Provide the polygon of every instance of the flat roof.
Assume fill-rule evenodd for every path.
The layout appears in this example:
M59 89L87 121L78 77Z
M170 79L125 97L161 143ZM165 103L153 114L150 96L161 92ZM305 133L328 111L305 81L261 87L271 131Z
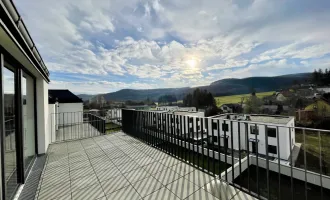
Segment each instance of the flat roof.
M213 117L213 118L226 119L227 119L227 116L229 115L231 120L238 120L247 121L264 123L279 124L285 124L285 125L294 118L293 116L289 116L271 115L266 115L250 114L224 114L222 115L218 115ZM247 120L247 116L251 117L250 118L250 120Z

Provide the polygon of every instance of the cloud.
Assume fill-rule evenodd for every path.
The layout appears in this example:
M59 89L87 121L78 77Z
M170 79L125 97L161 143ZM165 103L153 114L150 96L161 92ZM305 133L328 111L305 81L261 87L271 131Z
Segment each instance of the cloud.
M125 1L113 0L70 0L45 1L32 0L28 1L20 0L14 0L43 58L51 73L52 87L62 86L56 82L63 81L62 74L85 77L91 75L97 83L106 89L97 89L91 84L85 85L83 79L67 80L64 85L78 91L83 92L85 87L95 92L129 87L142 83L138 88L149 87L181 87L208 84L216 80L228 77L266 76L313 71L316 68L325 68L330 54L330 28L328 24L329 18L330 1L321 0L316 3L308 0L271 1L263 0L207 0L203 1L177 0L162 1L156 0L129 0ZM105 87L107 84L101 84L98 80L110 80L112 88Z

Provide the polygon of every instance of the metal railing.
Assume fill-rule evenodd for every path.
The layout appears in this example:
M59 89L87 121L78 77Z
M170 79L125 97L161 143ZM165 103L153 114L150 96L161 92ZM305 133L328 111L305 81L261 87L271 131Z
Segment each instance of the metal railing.
M63 112L59 113L51 113L50 117L49 128L50 130L51 142L57 142L85 138L97 136L101 135L106 134L106 121L104 118L97 115L93 113L87 112Z
M200 117L177 115L159 112L128 110L122 110L122 130L126 133L143 141L148 144L190 164L209 174L219 178L259 199L330 199L330 179L329 175L330 153L330 130L323 130L294 127L294 118L287 118L289 126L276 123L261 123L248 120L232 120L225 117ZM281 116L272 116L277 120Z

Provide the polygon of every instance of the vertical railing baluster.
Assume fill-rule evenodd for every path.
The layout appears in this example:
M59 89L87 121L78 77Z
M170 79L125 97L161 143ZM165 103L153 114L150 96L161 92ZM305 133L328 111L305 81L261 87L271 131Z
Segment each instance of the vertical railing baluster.
M257 164L256 169L257 183L256 187L257 193L258 198L260 198L259 187L259 160L258 155L259 147L258 149L259 144L258 137L259 133L259 129L256 128L258 127L257 124L255 124L255 129L257 131L253 134L255 134L255 138L256 154L256 166Z
M228 173L227 166L228 168L227 159L228 143L227 134L226 136L227 128L225 127L230 127L226 125L229 125L225 122L227 121L225 119L222 124L222 129L224 132L224 139L223 137L225 152L225 181L228 182Z
M183 140L183 129L182 124L183 126L182 121L182 115L180 115L180 127L179 125L180 129L180 141L181 145L179 149L181 150L180 153L180 158L181 160L184 156L183 155L183 142L182 144Z
M321 138L321 134L319 130L318 133L318 138L320 153L319 151L320 155L319 159L320 171L320 182L321 196L321 200L323 200L323 186L322 173L323 175L322 168L322 153Z
M213 156L212 154L213 160L212 159L213 163L212 161L213 166L213 173L214 177L216 175L215 164L215 149L214 136L214 132L213 125L214 121L212 120L211 119L212 129L211 127L212 135L212 148ZM218 140L218 137L217 138Z
M209 120L206 118L204 118L203 121L205 122L206 130L206 137L207 143L206 141L207 149L207 164L208 168L207 169L209 174L210 172L210 162L209 147L209 142L210 144L209 139L209 122L208 124ZM203 148L203 154L204 152L204 146Z
M240 122L236 122L238 123L238 143L239 153L238 151L239 155L239 170L240 184L242 181L242 175L241 177L242 172L242 168L241 164L242 166L241 159L241 139L240 134L241 136L240 127Z
M280 150L279 146L280 148L279 137L280 137L279 132L279 128L277 125L276 129L277 143L277 148L278 164L278 188L279 186L278 191L278 200L282 199L281 198L281 176L280 161Z
M221 160L220 145L221 140L220 135L220 122L219 120L215 121L217 122L217 140L218 146L217 144L218 148L218 167L219 175L219 179L222 179L221 174L221 162L222 164Z
M234 174L235 176L234 171L234 143L233 139L234 141L233 134L233 121L230 121L230 126L231 132L230 130L231 134L231 152L232 168L232 183L234 183Z
M250 155L249 140L249 132L248 128L250 127L248 125L245 121L244 126L245 124L245 130L246 144L247 160L247 166L248 182L247 180L248 184L248 188L247 188L249 192L250 193L251 193L250 186Z
M268 152L269 154L268 149L268 128L266 124L265 127L265 141L266 145L265 143L266 159L266 174L267 178L266 176L267 180L267 199L270 199L270 187L269 172L269 161Z
M199 118L201 130L200 132L201 134L201 138L202 140L200 146L198 141L198 143L197 143L199 147L198 148L198 152L200 148L201 148L202 152L202 170L205 171L204 163L205 163L204 149L203 144L204 146L204 133L203 135L204 129L203 131L204 127L204 123L203 120L204 122L203 118ZM198 165L200 168L200 163ZM199 158L198 161L199 163ZM200 155L199 153L198 155Z
M183 137L184 143L184 160L186 163L187 159L187 149L186 144L187 140L186 135L187 137L186 124L187 126L186 121L186 116L183 116L183 125L184 123L183 129L184 133Z
M292 142L291 128L289 128L289 137L290 153L290 162L291 162L290 166L290 170L291 176L290 175L291 185L291 199L294 200L294 192L293 177L293 162L292 149L292 145L291 140Z
M202 140L201 143L198 141L197 141L198 157L198 168L200 168L200 158L199 160L200 154L200 147L202 151L203 151L201 156L202 158L202 170L205 171L204 168L204 154L203 141L204 143L203 138L203 121L202 119L198 117L200 125L200 128L201 132L200 130L201 140ZM197 139L198 137L198 131L197 133Z
M170 136L171 144L171 153L173 157L174 153L174 149L172 148L174 148L174 144L172 143L174 143L173 136L173 128L174 130L173 126L175 123L174 115L172 114L170 114L171 122L171 138Z
M307 148L306 143L306 136L305 129L303 129L303 141L304 145L303 143L304 147L304 165L305 181L305 198L306 200L308 199L307 195L308 197L307 184L307 165L306 152Z
M192 141L191 139L193 148L192 156L193 160L193 164L195 167L195 156L193 155L197 155L195 151L195 143L194 145L195 141L195 136L194 136L195 134L194 127L195 129L194 125L195 121L193 120L197 118L195 118L191 117L192 121ZM197 124L197 121L196 122Z

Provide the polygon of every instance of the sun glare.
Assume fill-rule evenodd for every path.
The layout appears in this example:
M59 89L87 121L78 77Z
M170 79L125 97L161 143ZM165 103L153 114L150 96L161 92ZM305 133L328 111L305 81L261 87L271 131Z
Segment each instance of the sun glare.
M186 62L191 68L195 68L195 67L197 63L197 61L193 59L189 59L191 60L187 60Z

